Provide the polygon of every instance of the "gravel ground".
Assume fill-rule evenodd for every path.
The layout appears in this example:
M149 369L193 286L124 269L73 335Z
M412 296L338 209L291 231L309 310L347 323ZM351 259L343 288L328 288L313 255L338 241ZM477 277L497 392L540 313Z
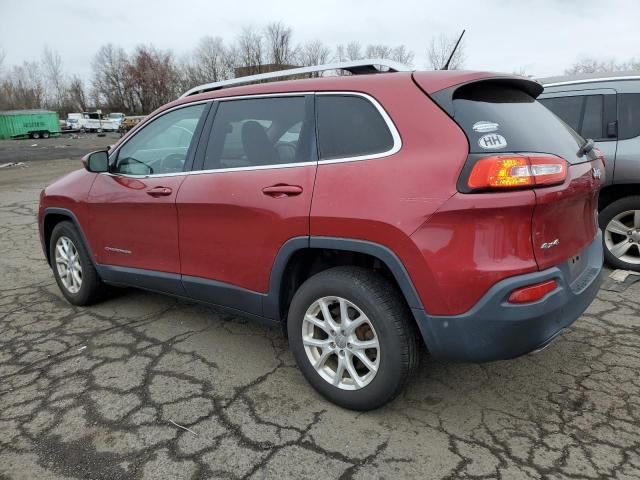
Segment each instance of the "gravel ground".
M423 356L419 370L401 397L382 409L367 413L348 412L323 400L307 384L296 367L281 331L266 328L198 305L135 290L122 291L106 302L89 308L74 308L63 299L40 252L35 216L40 189L50 181L79 166L78 159L27 163L26 167L0 169L0 241L3 247L0 259L0 465L0 478L142 478L146 479L177 478L504 478L640 478L640 281L619 292L601 290L596 301L575 325L543 352L510 361L479 365L442 363Z

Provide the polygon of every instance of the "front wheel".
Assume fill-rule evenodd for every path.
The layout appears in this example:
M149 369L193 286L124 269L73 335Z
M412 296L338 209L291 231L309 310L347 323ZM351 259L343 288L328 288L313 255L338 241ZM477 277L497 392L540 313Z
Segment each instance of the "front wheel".
M55 279L60 289L67 300L74 305L89 305L101 299L104 292L104 285L100 279L89 255L75 226L70 221L64 221L57 224L52 231L49 248L50 254L50 259L54 273Z
M331 401L343 407L356 410L369 410L377 408L392 400L401 390L418 361L418 343L410 312L394 285L380 275L368 269L348 266L332 268L319 273L308 279L295 294L289 310L287 329L292 352L303 374L316 390Z
M604 247L604 254L606 262L615 268L636 271L640 271L640 196L630 196L614 201L599 213L599 224L603 231Z

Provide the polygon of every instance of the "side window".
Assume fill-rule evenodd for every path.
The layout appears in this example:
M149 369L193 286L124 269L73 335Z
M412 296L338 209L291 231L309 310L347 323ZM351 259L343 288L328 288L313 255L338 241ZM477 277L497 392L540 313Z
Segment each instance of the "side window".
M583 137L598 140L603 140L607 138L604 129L604 95L600 94L594 95L581 95L540 99L539 101L548 108Z
M304 96L255 98L221 101L218 106L209 138L203 167L205 170L262 166L313 161L312 150L313 140L313 124L306 107L306 100Z
M153 120L138 132L120 148L114 169L116 173L145 175L150 174L175 173L183 170L189 148L198 122L205 107L204 103L174 110Z
M359 96L349 95L318 95L316 99L318 140L320 159L331 159L362 156L386 152L393 148L394 140L385 121L376 107L367 99Z
M585 97L584 115L583 116L581 130L580 132L583 138L602 139L606 136L603 133L603 95L590 95Z
M619 139L623 140L636 137L640 135L640 94L618 94L618 109L619 131Z
M580 96L569 96L565 97L547 98L539 99L539 101L559 117L567 124L577 132L579 132L583 100L584 97Z

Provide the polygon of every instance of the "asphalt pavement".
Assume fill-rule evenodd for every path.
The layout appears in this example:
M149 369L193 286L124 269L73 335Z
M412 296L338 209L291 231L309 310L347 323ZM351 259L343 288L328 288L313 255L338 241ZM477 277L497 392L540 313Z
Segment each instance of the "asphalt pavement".
M417 374L398 399L375 412L357 413L338 408L315 393L297 369L281 331L188 302L137 290L122 290L100 305L84 308L70 306L61 295L40 250L36 222L38 195L45 184L80 166L78 157L96 145L82 145L84 152L51 146L40 161L30 161L26 152L39 139L13 150L0 141L0 161L28 161L22 166L0 169L0 416L0 479L238 478L453 479L463 478L550 479L640 478L640 281L617 293L603 289L587 312L546 350L514 360L480 365L436 362L424 354Z

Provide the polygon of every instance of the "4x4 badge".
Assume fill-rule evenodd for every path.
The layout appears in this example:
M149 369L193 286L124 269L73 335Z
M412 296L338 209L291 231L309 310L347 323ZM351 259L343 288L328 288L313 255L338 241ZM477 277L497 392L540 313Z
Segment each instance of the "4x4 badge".
M601 170L600 168L592 167L592 174L594 179L600 179L601 177Z
M543 243L540 248L543 249L550 249L559 245L560 244L560 240L559 239L555 239L554 241L548 242Z

